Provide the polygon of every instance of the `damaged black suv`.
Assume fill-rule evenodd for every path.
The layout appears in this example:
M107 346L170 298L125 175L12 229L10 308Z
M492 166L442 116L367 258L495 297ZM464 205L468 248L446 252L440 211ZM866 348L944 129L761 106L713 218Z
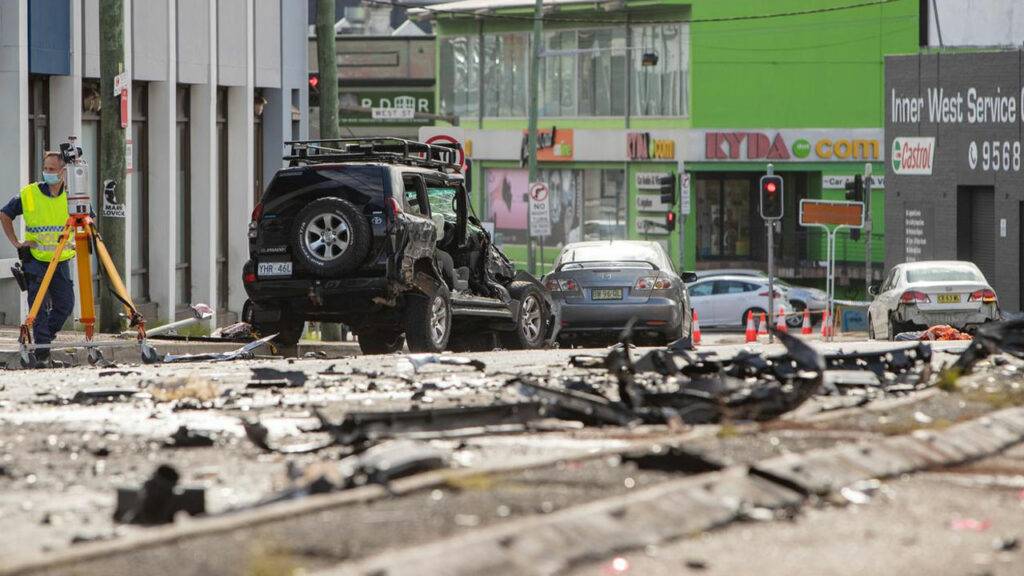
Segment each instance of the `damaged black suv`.
M536 349L553 340L557 327L557 310L543 285L531 275L518 270L494 244L473 212L457 159L461 152L457 147L432 145L393 138L348 138L336 140L290 142L289 167L278 171L254 209L249 227L250 259L243 267L243 281L249 298L244 315L259 333L276 335L278 345L296 345L306 321L344 322L357 336L363 353L388 353L400 350L407 341L410 351L482 350L500 346L512 349Z

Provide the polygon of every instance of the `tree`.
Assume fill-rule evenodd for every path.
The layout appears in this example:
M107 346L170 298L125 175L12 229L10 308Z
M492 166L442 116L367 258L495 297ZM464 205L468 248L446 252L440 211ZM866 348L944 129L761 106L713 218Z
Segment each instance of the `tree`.
M321 139L337 139L340 134L338 114L338 88L335 28L336 0L318 0L316 22L317 52L318 69L320 76L320 103L319 126ZM337 341L341 339L340 325L333 323L321 323L321 338L326 341Z
M121 126L119 98L130 96L127 90L119 97L114 96L114 78L124 70L123 0L100 0L99 10L100 32L100 90L101 98L100 147L103 152L100 156L99 179L101 183L112 181L116 183L118 198L125 199L125 133ZM124 217L109 217L102 214L102 190L96 190L93 195L97 202L99 230L113 262L123 276L129 268L125 257L126 229ZM111 290L107 279L100 273L99 331L106 333L118 333L121 329L121 320L119 314L123 306Z

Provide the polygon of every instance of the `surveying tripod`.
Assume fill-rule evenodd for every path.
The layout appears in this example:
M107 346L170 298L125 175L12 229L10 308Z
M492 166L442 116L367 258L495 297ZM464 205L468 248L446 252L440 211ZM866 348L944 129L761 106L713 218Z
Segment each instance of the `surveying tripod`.
M61 143L61 155L65 162L65 184L69 210L69 216L59 237L57 245L27 317L21 326L19 340L22 366L27 368L36 367L37 361L33 352L38 349L57 347L53 344L32 344L32 327L45 299L65 247L74 235L81 316L78 320L84 327L86 343L61 343L60 348L84 348L88 350L88 360L92 365L102 360L99 345L123 346L123 343L106 343L93 341L96 323L92 277L91 254L94 250L117 299L123 304L130 326L136 329L143 361L149 363L160 361L156 351L146 343L145 321L133 303L98 231L92 216L91 202L87 191L88 179L87 165L81 157L82 149L75 146L75 137L69 137L69 143Z

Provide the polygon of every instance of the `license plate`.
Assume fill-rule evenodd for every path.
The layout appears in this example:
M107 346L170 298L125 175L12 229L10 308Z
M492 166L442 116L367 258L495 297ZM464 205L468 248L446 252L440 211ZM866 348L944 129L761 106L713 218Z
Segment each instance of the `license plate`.
M259 277L275 277L292 276L292 262L259 262L257 272Z
M937 299L938 303L945 304L953 304L960 303L961 299L961 294L938 294Z
M621 300L623 292L621 288L616 288L614 289L593 289L591 296L593 300Z

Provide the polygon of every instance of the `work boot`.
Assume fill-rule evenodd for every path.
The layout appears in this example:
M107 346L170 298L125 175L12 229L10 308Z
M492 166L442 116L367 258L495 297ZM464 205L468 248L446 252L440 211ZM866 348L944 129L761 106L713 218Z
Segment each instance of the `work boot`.
M51 356L50 349L46 348L42 348L34 351L35 360L38 368L46 368L50 367L51 361Z

